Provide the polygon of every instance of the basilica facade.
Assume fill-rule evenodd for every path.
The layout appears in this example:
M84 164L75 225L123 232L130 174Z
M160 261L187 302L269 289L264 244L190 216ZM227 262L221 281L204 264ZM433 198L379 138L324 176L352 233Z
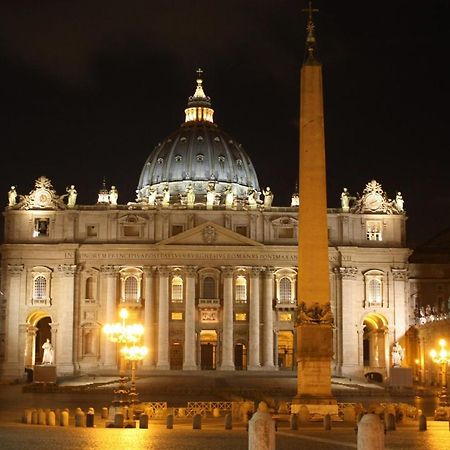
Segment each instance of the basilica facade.
M154 148L142 167L135 201L122 205L116 188L103 186L94 205L78 205L75 185L62 194L56 192L46 175L35 180L35 188L27 193L10 192L9 203L4 212L5 233L1 250L2 262L1 281L4 298L4 317L1 323L1 377L7 379L22 378L24 371L42 363L42 345L48 338L54 347L54 362L59 376L77 373L115 373L121 360L117 346L102 332L103 326L117 321L120 308L127 308L130 321L144 325L143 342L149 351L139 367L140 374L155 370L195 371L200 370L295 370L296 324L299 314L324 314L309 307L307 311L297 299L298 194L294 193L291 205L275 206L270 188L261 187L252 162L242 146L215 124L211 100L205 93L200 71L193 96L189 97L183 125ZM338 208L328 208L329 276L333 322L333 374L358 378L374 372L387 379L391 365L391 349L396 341L407 347L406 333L414 320L414 305L410 300L408 284L408 259L411 252L406 246L406 219L403 200L396 192L390 197L379 182L369 179L357 197L344 189Z

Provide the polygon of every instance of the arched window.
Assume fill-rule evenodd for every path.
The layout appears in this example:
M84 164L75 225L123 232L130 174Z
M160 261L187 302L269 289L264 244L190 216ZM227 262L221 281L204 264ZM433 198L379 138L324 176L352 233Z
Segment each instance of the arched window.
M365 290L365 306L383 306L383 292L384 288L383 284L384 280L384 273L379 270L370 270L364 274Z
M33 299L36 300L43 300L47 298L47 280L44 276L40 275L34 279L33 290Z
M125 301L138 301L138 282L135 276L129 276L125 279L124 292L124 297Z
M86 291L85 298L88 299L93 300L95 297L95 281L93 277L88 277L86 280Z
M208 276L204 278L203 283L203 298L208 299L214 299L216 296L215 287L216 289L215 280L212 276Z
M288 277L284 277L279 280L279 301L282 303L290 303L292 299L292 283L291 281Z
M172 289L172 293L171 298L172 298L172 302L182 302L183 300L183 281L181 277L179 276L174 276L172 279L172 283L171 285Z
M247 281L245 277L243 276L239 276L236 278L235 287L235 301L239 303L246 303L247 301Z

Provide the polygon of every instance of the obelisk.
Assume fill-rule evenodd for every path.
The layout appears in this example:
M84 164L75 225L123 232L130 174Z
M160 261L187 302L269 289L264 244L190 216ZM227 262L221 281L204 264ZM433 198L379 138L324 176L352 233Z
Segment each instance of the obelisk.
M297 322L297 351L298 375L297 394L292 403L301 404L336 404L331 392L331 360L333 352L332 337L332 317L330 305L330 291L328 249L328 237L326 191L326 169L322 77L322 67L318 59L313 18L313 10L310 2L307 28L306 55L301 69L300 92L299 199L298 269Z

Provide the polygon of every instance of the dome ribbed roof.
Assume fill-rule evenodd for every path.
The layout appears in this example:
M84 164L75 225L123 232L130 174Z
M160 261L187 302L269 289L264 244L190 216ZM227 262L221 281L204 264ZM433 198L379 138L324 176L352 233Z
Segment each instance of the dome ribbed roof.
M208 186L213 182L215 192L220 194L231 188L236 198L241 199L247 198L249 191L261 192L255 170L249 157L241 145L230 136L219 128L213 121L213 110L211 106L210 98L205 95L202 87L201 70L199 73L195 94L189 98L186 110L186 121L173 133L156 146L147 159L141 172L137 191L139 200L145 200L150 189L156 189L159 195L169 185L171 203L191 185L194 189L197 201L202 201L208 190Z

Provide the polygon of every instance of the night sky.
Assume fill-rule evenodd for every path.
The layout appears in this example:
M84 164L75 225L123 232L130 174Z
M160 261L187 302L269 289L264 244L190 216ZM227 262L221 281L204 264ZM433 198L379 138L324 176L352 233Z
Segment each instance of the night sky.
M88 1L36 0L30 1L3 1L0 19L0 63L2 176L0 186L6 206L9 187L16 184L19 195L30 193L38 176L49 176L58 194L64 194L66 186L76 184L79 204L94 204L103 179L119 188L119 204L134 200L141 169L152 148L184 122L184 107L195 86L195 69L203 67L205 92L212 98L216 124L242 144L254 163L261 187L270 186L275 193L274 206L288 206L298 175L299 71L304 53L306 15L301 12L308 2L296 0L136 1L94 0ZM449 81L450 6L448 0L374 2L317 0L316 32L324 79L328 207L339 207L342 188L347 187L352 194L361 193L371 178L379 181L391 199L399 189L404 194L409 245L414 246L450 227L450 194Z

